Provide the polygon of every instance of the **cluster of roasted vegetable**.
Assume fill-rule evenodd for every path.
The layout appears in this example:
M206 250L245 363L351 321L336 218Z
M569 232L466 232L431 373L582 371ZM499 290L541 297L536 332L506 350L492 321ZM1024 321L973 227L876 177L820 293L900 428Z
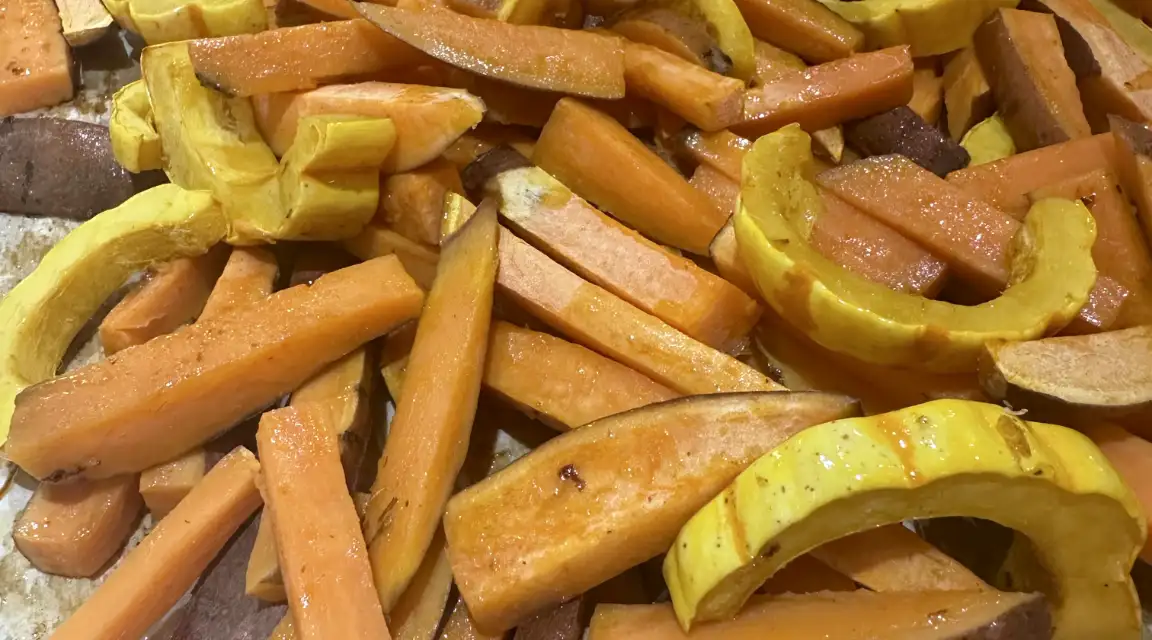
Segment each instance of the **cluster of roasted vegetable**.
M139 638L193 587L174 637L224 637L240 626L279 638L554 638L924 638L1139 638L1143 620L1130 570L1144 556L1152 493L1152 332L1152 32L1141 4L1101 0L401 0L394 6L338 0L203 1L104 0L109 17L144 40L140 78L114 95L109 130L111 152L127 172L163 171L171 183L144 190L77 227L0 304L0 436L6 456L41 484L13 529L17 548L41 571L78 578L98 575L122 547L146 505L154 527L52 638ZM58 375L69 345L103 305L140 271L145 274L99 323L105 359ZM388 426L372 405L379 376L395 406ZM532 451L512 463L492 442L496 432ZM243 585L246 605L212 603ZM27 8L11 18L24 27L43 19Z

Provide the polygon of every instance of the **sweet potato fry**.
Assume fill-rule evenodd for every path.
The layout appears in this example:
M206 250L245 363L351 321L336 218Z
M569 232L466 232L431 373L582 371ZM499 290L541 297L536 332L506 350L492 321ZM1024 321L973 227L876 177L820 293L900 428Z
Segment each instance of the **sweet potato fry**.
M1050 15L1012 9L1001 9L973 35L975 51L984 70L1002 117L1019 150L1026 151L1091 135L1091 129L1085 116L1074 76L1063 56L1064 50L1055 19Z
M794 53L813 63L821 63L853 55L864 46L864 36L858 29L835 13L813 0L737 0L736 3L755 37Z
M108 578L52 635L57 640L108 640L142 637L151 625L162 617L192 585L241 524L260 506L261 499L255 483L261 467L253 455L239 446L222 459L204 478L199 485L128 554L122 563Z
M392 609L389 617L392 634L396 640L431 640L435 638L446 608L453 583L453 578L442 531L438 530L420 566L408 587Z
M319 640L329 638L390 638L383 612L374 593L365 542L353 504L346 487L335 434L315 404L270 411L262 416L257 434L262 468L261 492L266 502L265 517L270 516L296 636L299 640Z
M708 132L692 131L683 136L683 146L692 159L701 164L706 164L720 172L738 185L741 178L741 167L744 155L751 147L752 142L728 131Z
M759 316L759 306L738 288L699 267L692 261L673 254L602 213L569 191L565 186L537 167L523 167L500 172L487 182L488 192L500 199L502 219L537 247L577 274L711 347L726 351L747 334Z
M1128 289L1108 276L1098 275L1096 283L1079 315L1061 331L1060 335L1078 335L1102 332L1114 328L1119 320L1127 299L1132 294Z
M270 603L286 602L287 598L279 563L279 559L270 511L264 511L261 516L257 533L245 572L245 594Z
M43 483L37 488L27 506L13 525L13 540L17 549L38 569L46 573L71 577L88 577L97 573L117 552L134 530L142 506L137 475L127 475L88 482L57 485Z
M1135 204L1147 244L1152 245L1152 128L1113 116L1109 121L1115 140L1115 168L1124 192Z
M974 49L968 46L958 54L946 65L943 78L944 100L947 122L947 129L953 140L960 141L966 132L979 122L992 115L996 108L992 92Z
M913 83L913 96L907 105L925 121L934 126L938 121L943 107L943 79L937 76L934 69L919 69L914 72Z
M630 41L650 45L717 73L726 73L725 67L730 67L730 63L726 64L714 38L709 34L706 21L696 19L672 8L664 7L642 7L623 13L610 24L611 30L622 35Z
M99 326L99 335L105 354L109 355L168 333L194 320L204 308L214 283L220 275L228 256L227 246L221 245L201 256L190 258L181 258L160 265L146 273L144 281L111 310Z
M694 340L654 317L647 314L603 289L580 278L506 230L502 230L500 241L500 268L498 282L500 289L530 313L579 342L640 372L653 380L681 393L692 394L737 391L779 390L781 387L750 367L731 357Z
M803 555L792 561L771 577L757 592L761 594L781 594L790 593L794 594L855 591L858 587L854 581L835 571L810 555Z
M458 89L376 82L365 82L351 85L333 85L297 94L289 93L257 96L253 101L257 125L277 156L283 156L294 141L300 118L318 115L339 115L389 118L394 122L397 134L394 147L381 169L385 173L403 172L419 167L435 159L461 134L479 123L484 113L484 105L477 97Z
M961 564L943 553L900 524L896 524L865 531L823 545L810 552L812 556L838 572L875 591L911 592L916 591L977 591L991 588Z
M497 264L497 215L495 202L487 202L452 235L444 240L436 277L420 318L402 390L363 521L377 592L385 610L390 612L416 572L432 540L465 457L483 373Z
M275 256L268 250L257 247L238 247L233 249L200 315L200 319L204 320L230 313L263 300L271 294L279 271Z
M1081 425L1080 430L1093 441L1136 495L1143 508L1146 519L1152 512L1152 478L1149 474L1152 469L1152 444L1116 425L1105 423ZM1139 557L1146 561L1152 560L1152 541L1146 541Z
M540 26L514 25L498 21L475 18L436 8L418 12L360 2L357 7L360 12L384 31L435 58L475 73L529 88L607 99L621 99L625 94L623 49L618 39L590 32L569 30Z
M382 258L343 269L318 280L313 286L289 288L237 313L192 325L106 360L27 389L18 398L7 453L30 474L58 480L73 476L96 478L138 471L171 459L195 447L294 388L325 365L418 314L424 296L394 258Z
M439 257L437 251L407 238L389 229L368 225L356 236L343 242L343 246L351 253L360 259L365 260L394 254L403 265L405 270L422 289L427 290L431 287L436 274L436 267Z
M723 129L739 121L743 107L744 82L718 74L652 46L629 42L625 47L625 78L629 93L645 98L664 107L705 131L714 131Z
M655 241L701 255L706 254L708 245L724 223L726 216L715 209L673 169L616 121L600 112L572 99L563 99L557 105L537 142L532 158L533 163L555 177L576 193Z
M504 630L575 593L580 593L628 568L664 552L685 520L746 464L807 426L856 412L855 404L843 395L776 393L725 395L681 399L612 416L549 441L514 464L452 498L444 520L453 574L476 622L486 631Z
M730 127L732 131L745 137L754 138L776 130L790 123L798 123L807 131L817 131L851 120L879 113L908 103L913 95L913 63L907 47L893 47L815 66L796 76L790 76L751 90L746 94L742 122Z
M205 84L232 96L245 96L310 89L345 78L408 68L428 59L423 53L381 31L365 20L356 19L277 29L260 33L196 40L189 42L189 53L197 73Z
M203 478L209 468L206 452L202 448L197 448L173 460L146 470L139 477L139 491L154 521L161 519L186 497Z
M1112 170L1116 145L1112 134L1103 134L1084 139L1080 139L1019 154L1000 160L956 171L948 175L947 181L1018 219L1022 219L1030 206L1028 194L1046 186L1064 181L1097 170Z
M444 207L445 197L448 193L465 194L459 171L454 164L443 158L438 158L417 169L382 178L380 203L374 222L389 227L408 239L437 247L440 241L440 230Z

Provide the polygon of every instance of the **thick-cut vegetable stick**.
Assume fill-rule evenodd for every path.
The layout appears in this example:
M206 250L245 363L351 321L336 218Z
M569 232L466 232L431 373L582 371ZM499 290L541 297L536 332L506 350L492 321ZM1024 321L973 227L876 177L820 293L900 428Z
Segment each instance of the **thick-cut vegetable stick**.
M704 197L693 189L685 179L621 125L606 115L582 103L566 98L559 102L538 140L532 158L533 163L558 179L574 192L655 241L701 255L706 254L708 245L724 223L726 216L709 205Z
M604 214L570 192L564 185L536 167L523 167L501 172L487 182L487 191L501 200L501 218L533 244L579 275L666 322L693 338L717 349L727 351L746 335L758 318L760 311L756 302L730 283L702 269L690 260L673 254Z
M257 533L245 572L245 594L270 603L286 602L287 597L280 568L278 554L272 522L272 517L269 511L264 511L261 516Z
M230 313L266 299L272 292L279 270L275 256L269 250L258 247L238 247L233 249L229 258L209 297L199 318L203 320Z
M333 638L386 640L390 637L383 613L374 592L364 539L352 501L346 487L335 434L316 405L304 405L264 413L256 436L263 467L261 490L266 502L265 516L270 516L297 640L321 640Z
M934 69L919 69L914 72L913 84L914 88L912 98L907 105L924 120L930 124L935 125L938 121L943 107L943 79L937 76Z
M389 613L412 579L431 542L466 455L483 372L497 265L497 203L487 202L442 244L442 253L435 280L421 314L405 378L364 519L376 589L385 610Z
M761 86L787 77L799 75L808 68L807 64L797 56L760 40L755 40L756 75L753 80L753 86ZM835 163L841 162L844 149L844 140L842 131L839 125L811 133L818 152Z
M751 141L726 131L710 132L690 131L683 139L683 147L689 156L699 164L705 164L717 170L739 185L741 177L741 167L744 155L751 147Z
M87 482L68 483L61 485L43 484L37 488L27 506L13 525L12 537L16 547L36 568L43 572L71 577L88 577L96 574L121 547L134 529L141 507L137 475L128 475Z
M1004 159L956 171L948 175L947 181L1018 219L1023 219L1030 206L1028 194L1047 185L1058 183L1097 170L1111 170L1116 144L1112 134L1103 134L1014 155Z
M443 158L438 158L417 169L382 178L380 202L374 223L387 226L408 239L434 246L439 246L445 198L448 193L465 194L459 171L454 164Z
M409 239L390 229L370 225L365 227L360 234L342 242L344 248L357 257L364 260L390 255L395 255L411 277L422 289L427 290L431 287L436 274L436 266L439 259L438 252L424 245Z
M913 63L907 46L889 48L815 66L796 76L792 76L749 90L745 98L743 118L740 123L729 127L733 132L746 137L754 138L776 130L790 123L798 123L807 131L815 131L828 128L849 120L861 118L907 104L913 95Z
M943 78L944 99L948 131L953 140L960 141L966 132L979 122L992 115L996 108L992 92L974 49L969 46L957 54L946 66Z
M739 121L743 105L744 83L739 80L715 73L647 44L629 43L625 45L625 77L629 93L640 96L666 108L705 131L721 130Z
M1080 430L1094 442L1128 486L1132 488L1143 509L1146 518L1152 517L1152 443L1137 436L1116 425L1105 423L1096 423L1081 426ZM1146 561L1152 561L1152 542L1147 540L1139 556Z
M453 579L442 532L438 531L413 579L390 613L389 620L393 638L397 640L433 640L444 614L453 583Z
M820 63L851 56L864 46L864 36L857 28L829 9L812 0L737 0L736 2L752 33L755 37L798 55L812 63Z
M228 256L227 246L220 245L200 257L182 258L160 265L146 274L143 282L112 309L101 323L99 329L100 340L107 356L119 351L171 332L183 325L191 322L203 311L214 283L221 274Z
M1113 116L1109 121L1115 140L1115 168L1123 190L1135 205L1146 241L1152 246L1152 128Z
M681 526L725 481L739 473L747 463L807 426L856 411L855 403L840 395L774 393L770 394L733 394L681 399L612 416L550 440L503 471L461 492L450 501L444 523L453 571L462 595L479 627L489 632L506 629L537 613L665 551Z
M900 524L896 524L865 531L825 544L810 552L812 556L842 574L875 591L913 592L918 591L958 591L991 589L986 584L960 563L946 555Z
M365 20L346 20L264 31L260 33L196 40L189 42L189 53L198 76L208 85L233 96L247 96L309 89L349 77L414 66L428 59L422 52L383 32Z
M786 593L801 594L805 593L854 591L858 588L855 582L807 554L795 559L771 577L757 592L764 594L782 594Z
M642 406L675 398L678 394L629 368L583 347L552 336L498 321L491 327L484 382L485 386L551 427L562 430L573 429L603 417Z
M498 281L501 290L529 312L579 342L636 370L678 392L691 395L714 392L779 390L781 387L750 367L731 357L694 340L654 317L638 309L603 289L580 278L506 230L502 230L500 241L500 269Z
M1085 115L1074 75L1064 58L1064 50L1055 19L1050 15L1012 9L1001 9L976 31L973 37L975 50L991 87L1000 113L1019 150L1026 151L1091 135L1091 129Z
M148 509L152 514L153 520L157 521L168 513L187 496L202 479L208 470L208 461L206 453L203 449L197 448L172 461L150 468L142 473L139 480L139 490Z
M380 170L385 173L409 171L432 161L463 133L480 122L486 108L481 100L465 91L457 89L379 82L364 82L328 86L301 93L282 93L257 96L252 100L257 126L273 151L279 156L285 155L296 137L299 123L304 117L324 115L356 116L391 119L396 126L396 141Z
M290 611L288 611L274 629L268 640L297 640L294 620Z
M940 592L880 593L858 590L853 592L822 593L753 598L736 619L700 626L688 634L681 629L670 604L638 605L600 605L592 618L588 640L762 640L807 640L813 638L1021 638L1051 633L1046 601L1038 594L977 591Z
M416 12L380 5L361 3L356 7L367 18L387 33L444 62L481 75L529 88L606 99L624 98L624 56L620 39L590 32L529 25L513 25L498 21L475 18L436 8Z
M204 478L198 486L129 553L121 564L95 592L52 635L53 640L115 640L141 637L153 623L161 618L193 584L240 525L259 507L261 500L256 481L261 469L254 456L244 448L238 447L222 459Z
M1132 294L1129 289L1106 275L1098 274L1096 283L1079 315L1061 331L1061 335L1076 335L1101 332L1114 328L1119 320L1127 299Z
M21 2L5 3L3 23L0 27L0 58L4 58L6 72L0 75L0 116L6 116L44 107L49 107L71 99L74 94L70 49L61 32L61 25L56 6L48 0L26 0Z
M453 610L441 633L439 640L501 640L505 634L485 634L477 628L473 620L465 602L462 598L458 598Z
M234 314L201 322L61 377L29 388L19 396L7 450L10 458L33 476L58 480L73 476L94 478L138 471L183 454L294 388L325 365L418 314L424 296L395 258L381 258L343 269L319 279L313 286L289 288Z

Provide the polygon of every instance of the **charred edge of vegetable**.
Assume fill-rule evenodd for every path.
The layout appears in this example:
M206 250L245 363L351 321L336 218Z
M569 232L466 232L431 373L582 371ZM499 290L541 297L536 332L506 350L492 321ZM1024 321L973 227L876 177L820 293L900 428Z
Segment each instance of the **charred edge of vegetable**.
M216 80L208 75L198 70L195 72L195 76L199 83L204 87L218 92L230 97L235 97L235 92L229 88L221 84Z
M502 173L520 168L532 166L532 162L509 145L502 144L478 156L461 171L461 178L465 191L469 198L475 201L483 198L485 185L493 178Z
M1065 59L1077 78L1097 77L1102 75L1102 69L1095 57L1088 43L1076 29L1065 19L1052 11L1049 7L1039 0L1023 0L1018 9L1049 14L1054 17L1065 52Z

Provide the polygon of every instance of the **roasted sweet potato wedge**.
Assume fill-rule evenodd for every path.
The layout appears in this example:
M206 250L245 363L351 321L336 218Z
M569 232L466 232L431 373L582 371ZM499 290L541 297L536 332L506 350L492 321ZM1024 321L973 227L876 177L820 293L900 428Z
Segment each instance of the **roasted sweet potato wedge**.
M1109 120L1115 140L1115 168L1124 192L1135 204L1146 241L1152 246L1152 128L1119 118L1114 117Z
M737 4L754 36L793 53L812 63L821 63L853 55L864 46L864 35L854 26L829 9L813 0L737 0Z
M996 108L991 89L974 49L967 46L946 65L943 78L944 100L947 122L947 131L954 141L960 141L966 132L979 122L992 115Z
M855 404L845 397L822 394L775 393L771 394L730 394L677 400L616 415L555 438L499 473L458 494L450 501L445 522L453 571L462 594L480 628L490 631L505 630L539 611L665 551L683 522L749 461L807 426L856 412ZM638 450L649 452L636 459Z
M1116 425L1102 422L1095 422L1088 424L1080 425L1079 430L1092 439L1112 465L1136 495L1147 518L1152 511L1152 475L1152 444L1145 439ZM1139 557L1146 562L1152 559L1152 543L1146 542Z
M154 521L161 519L179 504L203 478L209 469L209 463L205 449L197 448L176 459L146 470L139 477L139 491Z
M913 80L914 88L912 99L908 102L908 107L912 110L926 122L932 125L936 125L943 109L943 79L936 75L935 68L916 69Z
M625 47L625 78L629 93L645 98L664 107L705 131L716 131L740 121L745 87L743 82L708 70L652 46L629 42Z
M730 66L719 49L716 40L709 34L707 24L672 8L654 6L639 8L626 12L614 19L610 26L611 30L634 42L650 45L717 73L725 74Z
M394 638L437 638L436 633L444 616L453 584L453 578L442 531L438 530L413 579L390 613L389 620L390 630Z
M207 319L230 313L265 299L271 294L279 273L279 268L276 258L269 250L259 247L238 247L233 249L200 315L199 319Z
M386 228L368 225L355 237L343 242L343 246L351 253L362 260L395 254L407 272L418 285L426 291L431 287L436 274L436 266L439 258L437 251L421 243L411 240L396 232Z
M443 158L439 158L415 170L381 178L381 199L374 222L385 225L411 240L435 246L439 244L445 197L448 193L465 194L459 171L454 164Z

